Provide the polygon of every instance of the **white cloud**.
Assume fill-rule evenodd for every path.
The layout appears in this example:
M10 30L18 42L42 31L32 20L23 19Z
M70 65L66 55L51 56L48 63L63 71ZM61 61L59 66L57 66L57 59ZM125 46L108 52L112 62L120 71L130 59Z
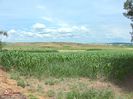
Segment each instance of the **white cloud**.
M12 29L8 31L9 35L9 37L4 40L10 41L14 40L18 41L22 39L24 40L29 39L29 40L32 39L43 39L45 40L46 38L55 39L60 38L58 39L65 38L78 38L82 37L83 39L83 37L90 38L94 38L93 40L97 39L98 37L99 39L100 41L102 37L105 40L115 40L113 39L118 40L116 39L123 41L129 41L130 39L130 34L128 33L129 29L126 29L120 26L121 27L108 26L104 26L100 28L99 34L96 34L98 33L92 30L86 26L82 25L80 26L72 25L74 26L70 25L64 26L52 27L44 26L46 25L39 23L35 23L37 24L34 24L32 29L27 31L19 30ZM33 30L37 29L36 30L36 31ZM41 32L40 30L41 28ZM105 33L102 33L103 32Z
M42 39L49 38L53 39L56 38L74 38L78 37L80 33L88 33L90 30L85 26L80 26L72 25L74 26L68 25L66 25L54 27L48 27L44 24L40 23L37 23L32 26L31 30L26 31L24 30L18 30L12 29L8 31L9 35L8 39L4 39L8 41L13 41L10 39L16 40L16 41L20 39L20 40L22 39L24 40L29 39L38 38Z
M58 20L58 25L61 27L69 27L70 25L60 20Z
M41 23L37 23L32 26L33 30L38 30L36 31L40 30L38 31L45 29L47 27L43 24Z
M55 28L46 28L44 31L44 32L49 33L56 33L57 31L57 29Z
M39 38L57 38L68 37L72 37L73 35L69 33L64 34L56 33L39 33L29 32L23 31L20 33L24 36L22 37L26 37Z
M63 33L73 33L71 32L76 33L78 32L83 33L89 33L90 31L90 29L84 26L71 26L67 27L62 27L57 29L58 32Z
M42 19L50 22L53 22L53 19L52 18L47 16L43 16Z
M60 24L59 26L53 27L47 27L43 24L41 23L37 23L33 25L32 28L34 30L37 32L46 33L90 33L91 32L89 28L85 26L81 25L81 26L72 25L66 24L63 23L62 25Z
M73 32L73 29L69 27L60 27L62 28L58 28L57 31L57 32L62 33Z
M15 29L12 29L8 31L8 34L13 34L17 32Z
M129 40L130 37L129 30L122 27L106 27L105 31L108 33L105 34L106 38L113 39L114 38L118 38L124 40L122 39L127 40Z
M90 32L90 29L86 28L88 27L82 26L80 28L81 33L82 32L86 32L86 33Z

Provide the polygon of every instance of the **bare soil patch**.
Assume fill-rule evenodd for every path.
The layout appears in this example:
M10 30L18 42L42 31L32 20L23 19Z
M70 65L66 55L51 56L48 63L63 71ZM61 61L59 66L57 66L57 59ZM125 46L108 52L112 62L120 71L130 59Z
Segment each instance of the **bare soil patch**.
M17 86L17 84L15 80L10 79L7 73L2 69L0 69L0 99L26 99L26 96L22 94L22 88Z

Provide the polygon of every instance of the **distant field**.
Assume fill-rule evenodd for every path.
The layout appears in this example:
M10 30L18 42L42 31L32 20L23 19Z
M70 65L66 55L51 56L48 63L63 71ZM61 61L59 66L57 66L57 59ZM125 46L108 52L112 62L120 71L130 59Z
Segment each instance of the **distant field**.
M54 42L52 43L14 43L6 44L6 46L4 46L4 49L13 50L48 50L46 49L50 50L48 49L53 50L62 50L60 51L65 50L70 50L68 51L73 50L82 50L80 51L84 50L88 50L92 49L92 50L94 49L95 50L99 49L97 50L102 49L127 49L132 50L133 48L133 46L117 44L89 44L73 43L64 43L66 42L62 43L64 42L60 43Z

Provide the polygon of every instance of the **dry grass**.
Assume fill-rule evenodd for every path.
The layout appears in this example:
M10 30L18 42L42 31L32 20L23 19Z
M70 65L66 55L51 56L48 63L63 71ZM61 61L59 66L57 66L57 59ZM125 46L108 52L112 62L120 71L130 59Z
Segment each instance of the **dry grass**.
M3 48L6 49L33 49L31 48L35 49L33 48L44 49L51 49L66 50L79 50L94 49L118 49L123 48L123 49L126 47L120 46L116 46L104 44L86 44L74 43L60 42L44 42L46 43L42 42L43 43L39 42L37 43L16 43L8 44ZM131 49L133 48L128 48Z
M27 84L28 85L24 88L17 86L17 81L10 79L10 75L1 69L0 70L0 93L3 93L3 91L10 88L11 89L15 92L19 92L23 93L28 96L31 95L31 96L33 95L39 99L53 99L53 97L57 97L57 95L61 92L68 92L72 90L79 90L81 91L86 89L90 89L90 88L103 90L106 89L110 89L114 92L116 97L119 96L125 97L128 92L124 90L123 91L123 87L115 85L115 84L108 82L96 80L91 80L88 78L56 78L44 78L43 80L39 80L34 78L30 78L20 77L26 80L24 80ZM52 84L46 84L46 80L47 81L53 82L56 81L56 83ZM53 95L54 96L49 96L49 95ZM128 98L131 99L133 98ZM128 83L129 85L129 82Z

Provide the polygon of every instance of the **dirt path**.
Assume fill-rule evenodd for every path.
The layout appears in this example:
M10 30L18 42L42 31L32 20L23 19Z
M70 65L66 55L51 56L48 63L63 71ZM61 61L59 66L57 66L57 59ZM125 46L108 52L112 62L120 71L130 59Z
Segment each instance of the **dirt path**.
M10 79L6 72L2 69L0 67L0 99L26 99L26 98L22 93L23 88L22 90L22 88L17 86L17 84L15 80Z

